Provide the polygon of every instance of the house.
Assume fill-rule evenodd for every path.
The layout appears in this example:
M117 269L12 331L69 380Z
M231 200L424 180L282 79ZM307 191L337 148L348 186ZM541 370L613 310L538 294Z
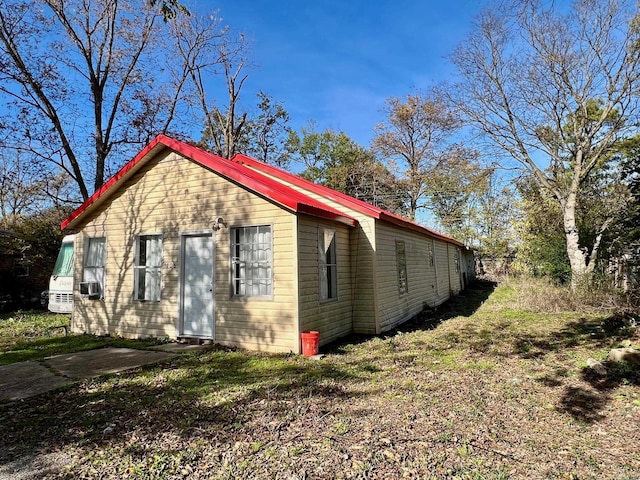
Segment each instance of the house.
M461 290L474 275L472 252L454 239L360 201L241 154L227 160L166 136L158 136L61 224L66 233L75 233L75 285L72 329L77 332L119 335L132 338L155 337L211 339L218 343L250 349L279 352L300 352L300 332L319 330L321 345L354 332L376 334L393 328L430 306L436 306Z

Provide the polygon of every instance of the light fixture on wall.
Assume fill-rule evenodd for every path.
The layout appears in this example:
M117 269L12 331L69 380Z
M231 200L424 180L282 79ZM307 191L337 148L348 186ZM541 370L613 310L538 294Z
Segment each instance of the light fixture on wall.
M214 230L218 230L224 226L225 226L224 218L222 217L217 217L214 223L213 224L213 228Z

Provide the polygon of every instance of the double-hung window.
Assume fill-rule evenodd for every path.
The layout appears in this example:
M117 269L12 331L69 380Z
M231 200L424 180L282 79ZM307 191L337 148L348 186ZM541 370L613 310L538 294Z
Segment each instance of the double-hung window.
M104 297L105 277L106 249L106 237L91 237L86 239L85 246L83 264L83 282L95 282L99 284L99 293L100 297Z
M397 270L398 284L399 294L402 295L408 293L408 282L407 273L406 256L405 241L396 241L396 256Z
M337 270L336 247L336 231L320 228L318 232L318 250L320 282L320 300L328 300L337 298Z
M134 295L136 300L143 301L159 301L161 297L161 279L162 257L162 235L141 235L136 238L136 252L134 270Z
M232 259L232 295L248 297L271 297L273 285L272 262L272 229L270 225L261 225L253 226L232 228L231 232L232 238L231 251Z

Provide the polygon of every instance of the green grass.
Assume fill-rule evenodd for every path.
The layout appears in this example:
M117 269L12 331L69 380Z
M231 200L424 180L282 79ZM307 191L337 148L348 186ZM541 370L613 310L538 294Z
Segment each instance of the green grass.
M586 366L587 357L605 362L608 350L624 341L638 346L639 333L605 333L599 327L605 314L564 311L556 293L552 312L538 312L526 304L526 288L513 283L491 290L472 291L402 327L379 337L354 337L321 350L325 357L318 361L295 355L246 352L216 346L122 374L86 380L70 387L19 402L0 404L0 436L6 445L0 461L39 451L61 452L69 457L61 478L350 478L518 479L523 478L631 478L640 467L635 419L640 403L638 370L607 364L609 375L604 379L593 375ZM62 342L55 348L90 348L124 340L84 336L46 337L46 323L35 317L31 323L25 317L5 324L0 356L21 354L16 345L23 343L34 359L41 355L38 342ZM13 344L3 337L10 331Z
M8 314L0 314L0 366L19 362L40 360L49 356L87 350L109 346L116 347L144 348L162 343L162 340L153 339L147 340L133 340L111 337L101 337L90 335L66 335L63 328L54 328L63 325L69 325L70 316L39 311L21 311Z

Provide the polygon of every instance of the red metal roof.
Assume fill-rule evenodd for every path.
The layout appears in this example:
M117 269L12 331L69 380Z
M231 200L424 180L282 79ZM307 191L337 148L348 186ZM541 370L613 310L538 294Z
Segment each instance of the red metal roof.
M181 141L176 140L160 134L142 150L77 209L66 218L61 224L62 229L71 228L77 224L84 214L96 207L110 197L113 192L153 157L163 149L168 148L186 157L208 169L272 201L293 211L320 217L340 222L350 226L357 226L357 220L329 206L240 163L231 161L210 153Z
M316 184L301 177L279 168L252 158L242 154L237 154L232 159L234 162L254 168L255 170L264 172L272 177L281 179L296 186L322 196L344 206L371 217L386 221L395 225L445 240L449 242L464 247L463 243L453 238L388 211L379 208L360 200L345 194L321 185Z

